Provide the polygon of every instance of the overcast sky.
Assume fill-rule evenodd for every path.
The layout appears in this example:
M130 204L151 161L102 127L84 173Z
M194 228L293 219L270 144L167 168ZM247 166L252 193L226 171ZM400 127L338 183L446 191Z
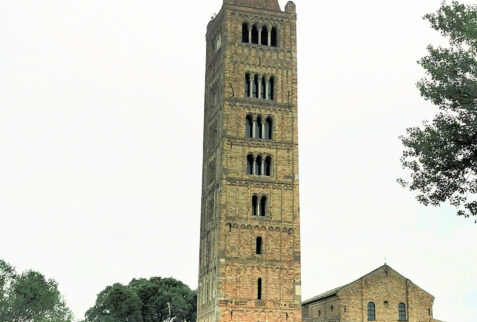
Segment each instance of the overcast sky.
M62 293L78 318L95 302L96 294L114 282L128 283L134 277L171 276L197 288L199 244L205 44L206 25L213 14L219 11L223 1L95 0L0 0L0 256L21 270L34 269L58 281ZM406 174L398 163L402 148L398 138L406 129L432 117L436 110L421 98L414 84L424 73L415 62L426 53L426 45L443 41L421 16L437 9L442 0L370 0L314 1L296 0L298 14L301 217L302 221L302 279L304 299L356 279L387 262L398 271L435 296L434 317L451 322L477 321L477 224L455 216L453 207L427 208L417 203L413 194L399 187L395 179Z

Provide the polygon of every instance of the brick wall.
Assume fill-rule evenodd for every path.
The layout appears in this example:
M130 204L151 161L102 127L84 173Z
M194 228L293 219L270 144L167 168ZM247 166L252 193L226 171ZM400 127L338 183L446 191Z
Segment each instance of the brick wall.
M208 26L207 37L206 92L204 122L204 152L200 265L198 299L198 322L216 321L265 322L286 321L301 322L301 274L298 166L296 20L292 3L287 6L291 12L281 12L277 0L256 1L244 0L224 0L225 4L240 5L244 7L225 6ZM246 72L275 78L274 99L269 100L246 97L244 83ZM244 22L260 27L276 28L278 34L276 47L242 43L242 26ZM271 140L246 138L246 115L251 115L254 119L271 117L273 121L273 135ZM259 176L246 174L248 154L268 156L272 158L271 176ZM252 198L255 194L267 197L266 217L252 216ZM263 238L263 254L256 254L256 237ZM258 299L258 282L260 278L262 285L261 299Z
M336 291L336 296L308 304L304 304L303 311L304 321L325 321L329 322L336 321L347 322L368 321L368 302L374 302L376 310L376 322L390 322L399 320L398 307L399 303L405 303L407 311L406 316L408 321L413 322L434 322L432 309L434 297L420 288L388 266L384 266L379 269L348 285L343 287ZM334 309L332 313L330 309L332 305ZM321 312L320 317L318 312Z

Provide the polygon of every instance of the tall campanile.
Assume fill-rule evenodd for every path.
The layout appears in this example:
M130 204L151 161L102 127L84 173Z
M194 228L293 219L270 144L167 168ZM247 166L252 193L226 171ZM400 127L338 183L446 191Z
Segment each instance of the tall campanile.
M297 88L296 6L289 1L282 12L277 0L224 0L222 8L207 26L207 45L205 91L204 136L199 287L198 292L198 322L228 321L249 322L301 321L301 284L298 155Z

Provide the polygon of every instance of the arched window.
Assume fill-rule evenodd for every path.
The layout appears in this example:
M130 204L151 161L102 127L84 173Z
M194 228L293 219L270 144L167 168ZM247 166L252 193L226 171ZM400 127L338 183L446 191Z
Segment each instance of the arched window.
M271 170L272 160L270 156L267 156L265 160L264 165L263 174L266 176L271 176Z
M257 255L261 255L262 253L262 237L257 237L256 240L256 253Z
M266 81L265 77L262 77L260 80L261 84L260 89L260 93L259 97L262 99L266 99Z
M256 164L255 169L255 174L258 175L263 175L262 166L262 157L260 156L259 155L256 159L255 166Z
M406 305L403 303L399 303L398 306L398 313L399 321L406 321Z
M262 279L260 278L258 279L257 292L257 298L258 300L262 300Z
M273 47L277 47L278 39L277 31L276 27L273 27L271 31L271 46Z
M263 26L265 27L262 27L261 36L261 45L266 45L264 46L268 45L268 31L267 27Z
M253 175L253 167L254 159L253 154L252 156L251 154L247 156L247 174L249 175Z
M252 216L258 216L258 196L254 195L252 198Z
M251 78L249 73L248 72L245 76L244 86L245 92L245 97L250 97L251 95Z
M267 86L268 92L267 90L268 95L267 99L270 100L274 100L274 94L275 80L273 76L271 76L267 84Z
M252 28L251 36L252 36L251 42L254 44L258 44L258 29L256 25L255 24Z
M245 43L249 43L249 28L247 23L243 23L242 28L242 42Z
M369 302L367 307L368 313L368 321L375 321L376 319L376 310L375 303L371 302Z
M265 125L265 139L269 140L273 139L272 138L273 120L272 117L267 117Z
M258 85L259 81L258 79L258 75L254 75L253 77L252 90L252 97L257 98L258 98Z
M253 136L253 119L252 115L247 115L246 120L246 137L248 138L252 138Z
M259 116L256 121L255 124L255 138L259 138L257 139L263 138L262 127L262 118Z
M265 217L267 215L266 211L267 203L267 197L263 195L260 201L260 215L261 217Z

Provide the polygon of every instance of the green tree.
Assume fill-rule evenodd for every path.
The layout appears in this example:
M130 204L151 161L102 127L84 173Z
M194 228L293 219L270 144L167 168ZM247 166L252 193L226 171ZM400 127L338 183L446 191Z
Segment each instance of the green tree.
M196 321L196 303L197 299L196 292L191 290L188 286L172 278L164 278L154 277L148 280L146 279L134 279L126 286L120 284L116 284L109 286L98 295L95 305L86 312L86 322L135 322Z
M66 306L62 297L54 280L46 280L42 274L32 271L28 271L21 274L16 273L13 267L0 259L0 321L11 322L53 322L72 321L73 317L70 311Z
M423 97L438 107L439 111L432 122L424 122L423 126L409 128L406 135L401 138L405 148L401 161L404 168L411 170L410 180L398 179L402 185L418 193L417 199L421 204L437 206L447 202L456 207L458 215L468 217L477 216L477 50L477 5L465 5L454 0L450 5L444 3L436 13L427 15L423 18L428 20L432 27L448 39L449 44L445 47L437 47L430 45L428 49L429 54L418 62L426 71L426 77L417 83Z

